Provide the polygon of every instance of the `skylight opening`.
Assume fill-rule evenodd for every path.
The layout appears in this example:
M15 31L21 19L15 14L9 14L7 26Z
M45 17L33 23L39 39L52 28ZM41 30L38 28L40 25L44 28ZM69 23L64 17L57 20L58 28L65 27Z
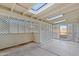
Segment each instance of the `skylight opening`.
M46 5L48 3L37 3L39 4L35 4L32 8L33 11L37 11Z
M38 3L32 6L32 7L28 12L35 14L37 14L43 11L49 7L55 4L53 3Z

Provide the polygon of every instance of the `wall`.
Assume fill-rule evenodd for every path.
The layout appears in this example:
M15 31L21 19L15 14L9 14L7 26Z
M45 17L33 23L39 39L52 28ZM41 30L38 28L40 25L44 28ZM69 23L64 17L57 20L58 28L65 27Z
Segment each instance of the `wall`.
M0 13L1 15L5 15L5 16L8 15L8 17L13 17L13 18L17 18L18 17L18 19L25 19L26 20L27 19L27 20L30 20L36 22L38 24L37 22L39 22L40 23L38 27L37 26L35 31L37 31L37 32L34 32L32 33L33 34L33 36L31 40L33 39L34 41L39 43L47 42L48 40L52 39L51 37L52 37L52 32L51 32L52 30L50 29L51 28L51 25L47 23L41 21L35 20L34 19L30 19L29 17L24 17L25 16L19 15L19 14L13 13L5 10L6 10L0 9ZM15 45L13 43L15 43L15 42L12 43L13 40L13 37L16 37L17 39L16 38L17 42L16 43L17 43L19 38L18 37L19 37L19 35L21 36L24 36L27 37L28 35L25 36L25 35L20 33L19 34L14 35L15 33L12 34L5 34L4 35L2 34L0 35L1 37L0 40L3 41L3 39L4 39L4 42L9 41L10 45L12 44L12 45ZM22 38L24 37L20 37L21 39L19 40L20 41L20 43L22 42L20 40L22 39L23 41L25 40L25 39L23 40ZM26 41L30 40L30 38L29 39L26 39ZM8 38L8 40L6 39L5 38ZM8 43L5 43L9 45ZM1 46L6 44L3 44ZM4 36L4 38L3 37ZM10 39L10 41L9 40ZM39 28L38 28L39 27ZM26 33L27 34L27 33ZM30 37L30 36L29 36ZM10 41L11 41L11 42Z
M33 34L31 33L21 33L23 34L19 33L21 34L0 34L0 49L1 49L12 46L20 44L29 42L33 40Z
M79 24L77 23L75 23L74 26L74 33L73 31L74 35L74 41L79 43Z
M7 47L11 47L11 46L18 45L18 44L26 43L34 40L33 33L28 28L27 26L26 26L23 28L23 26L17 26L18 25L18 22L14 22L12 21L12 22L10 22L11 20L15 20L16 21L18 20L19 21L19 19L17 19L17 18L13 17L12 18L8 18L7 16L4 17L3 15L0 15L0 49L7 48ZM20 20L28 20L28 19L20 19ZM20 25L23 25L19 23ZM17 29L14 31L14 29ZM26 30L24 30L25 28ZM11 25L11 24L13 24ZM29 26L30 27L30 25ZM9 20L10 20L10 21ZM27 24L26 24L27 25ZM21 27L21 28L20 28ZM20 29L21 29L21 30ZM28 30L29 30L29 31ZM22 32L21 32L22 31Z
M41 22L40 25L40 43L45 43L52 39L52 25L47 23Z
M34 34L34 41L38 43L43 44L47 42L52 39L52 24L50 24L40 21L39 23L38 21L38 25L40 26L36 27L36 32L32 33Z
M40 33L39 32L37 33L33 33L34 40L33 41L37 43L40 43Z

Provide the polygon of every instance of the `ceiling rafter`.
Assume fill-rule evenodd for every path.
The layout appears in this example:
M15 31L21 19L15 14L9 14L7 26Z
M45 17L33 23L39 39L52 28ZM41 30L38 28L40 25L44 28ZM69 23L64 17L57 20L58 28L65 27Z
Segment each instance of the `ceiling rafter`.
M50 22L36 17L33 17L36 15L32 16L34 15L29 15L27 14L23 15L23 13L18 12L15 10L14 10L16 6L17 5L21 6L22 7L21 5L16 3L16 4L13 4L12 8L10 8L3 6L0 5L0 8L5 10L8 11L13 12L11 13L16 13L20 15L25 17L29 17L30 19L30 17L39 21L45 22L51 24ZM27 8L26 7L26 9L27 9Z
M16 6L16 4L17 3L13 4L12 9L11 7L11 12L13 12Z
M17 5L27 10L29 9L25 7L19 3L16 3ZM25 14L25 10L22 14L23 16Z
M19 3L16 3L17 5L22 7L28 10L29 9L25 7Z
M27 10L29 9L27 8L22 5L18 3L16 3L17 5L22 7L26 9ZM40 20L36 17L33 17L36 15L33 15L35 14L29 16L32 18ZM24 16L25 12L25 11L21 14Z
M50 15L54 14L53 15L60 11L73 5L74 4L69 4L64 7L59 9L54 10L56 11L52 13L53 12L47 11L49 12L46 12L40 16L45 15L41 18L46 18L48 15L49 14ZM50 10L52 11L52 9ZM48 13L48 14L47 14L47 13Z

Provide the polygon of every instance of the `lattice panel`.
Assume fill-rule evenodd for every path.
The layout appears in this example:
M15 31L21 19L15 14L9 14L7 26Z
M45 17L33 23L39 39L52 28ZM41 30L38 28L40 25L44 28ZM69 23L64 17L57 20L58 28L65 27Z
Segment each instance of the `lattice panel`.
M30 21L28 21L24 19L19 19L11 17L8 17L0 15L0 33L25 33L34 32L38 32L40 27L40 23L36 23L29 20Z
M9 31L9 21L7 17L0 17L0 33L8 33Z

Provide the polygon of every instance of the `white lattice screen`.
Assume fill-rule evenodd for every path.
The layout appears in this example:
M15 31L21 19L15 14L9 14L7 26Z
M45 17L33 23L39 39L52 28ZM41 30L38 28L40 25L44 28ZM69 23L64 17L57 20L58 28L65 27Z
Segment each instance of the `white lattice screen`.
M33 23L35 22L24 20L26 19L19 19L11 17L8 17L0 15L0 33L22 33L33 32L34 30L34 32L39 30L38 27L39 29L38 24Z

